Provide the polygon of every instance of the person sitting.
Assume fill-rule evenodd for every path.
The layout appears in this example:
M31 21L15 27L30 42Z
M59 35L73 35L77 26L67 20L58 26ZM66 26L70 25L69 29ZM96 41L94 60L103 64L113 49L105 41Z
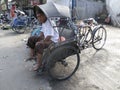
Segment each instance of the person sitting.
M104 23L105 21L105 24L111 24L111 15L109 14L105 19Z
M32 69L36 71L37 70L41 67L42 67L42 60L41 60L44 49L48 48L48 46L52 43L57 43L59 40L59 34L57 29L53 29L52 25L51 25L49 20L47 18L43 11L41 9L37 9L39 10L36 10L36 16L38 20L42 23L42 26L40 36L33 36L29 37L27 42L27 46L30 47L30 58L28 59L32 59L34 56L35 54L37 57L37 63L34 68Z

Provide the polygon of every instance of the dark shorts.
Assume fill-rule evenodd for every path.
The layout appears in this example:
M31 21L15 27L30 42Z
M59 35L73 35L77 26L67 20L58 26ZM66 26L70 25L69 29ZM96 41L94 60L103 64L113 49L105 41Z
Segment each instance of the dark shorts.
M32 49L34 49L36 53L38 53L42 54L44 50L44 49L48 48L51 43L53 43L53 41L49 41L48 43L43 42L43 38L42 38L38 36L33 36L29 38L27 43L27 47L28 46Z

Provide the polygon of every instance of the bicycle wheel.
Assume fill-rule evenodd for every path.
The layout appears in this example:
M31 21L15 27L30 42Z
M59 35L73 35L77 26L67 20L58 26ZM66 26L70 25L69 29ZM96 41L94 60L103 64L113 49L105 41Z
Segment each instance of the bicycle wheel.
M25 32L26 28L26 26L17 26L12 29L12 30L20 34L23 34Z
M94 49L99 50L103 47L106 41L107 35L106 29L102 26L95 28L95 30L93 32L92 44Z
M54 50L51 54L50 59L49 57L49 62L48 66L50 67L48 70L49 75L53 78L51 79L60 80L65 80L69 78L75 73L79 66L80 60L79 54L75 48L70 46L64 46L60 47Z
M12 27L12 30L15 31L16 31L15 27Z

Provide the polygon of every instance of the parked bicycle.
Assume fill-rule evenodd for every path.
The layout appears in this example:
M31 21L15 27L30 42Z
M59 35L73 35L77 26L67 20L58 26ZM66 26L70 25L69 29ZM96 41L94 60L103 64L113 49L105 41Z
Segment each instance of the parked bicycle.
M79 29L80 43L81 47L82 45L81 49L84 49L92 46L94 49L99 50L103 47L106 41L107 35L107 34L106 30L103 25L98 24L93 18L88 19L82 20L86 23L84 24L86 25L78 26Z
M25 13L15 12L17 13L17 17L12 20L11 24L12 30L20 34L24 33L25 31L32 28L32 24L31 21L32 23L32 18L29 17L24 14Z

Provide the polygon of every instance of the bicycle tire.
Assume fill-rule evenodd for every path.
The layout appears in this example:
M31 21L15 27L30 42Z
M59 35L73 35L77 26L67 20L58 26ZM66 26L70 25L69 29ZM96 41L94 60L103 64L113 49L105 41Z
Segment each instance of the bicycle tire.
M75 47L66 45L66 46L62 46L62 47L57 48L50 54L49 61L48 65L47 65L50 68L48 69L48 73L52 79L54 79L54 80L59 80L59 81L66 80L66 79L69 79L77 70L79 66L79 63L80 63L80 56L79 56L79 52L78 53ZM71 55L65 56L65 55L67 55L66 53L70 52L69 53L73 51L75 53L75 56L76 56L76 64L75 67L73 68L72 72L70 72L70 74L68 75L66 74L66 76L62 76L61 73L63 72L64 74L65 75L65 73L67 73L67 72L64 72L62 71L63 69L62 68L64 68L64 67L61 68L58 67L58 68L55 68L56 65L64 66L64 65L62 65L62 63L59 61L62 60L62 58L59 60L56 58L56 56L59 56L59 54L61 54L60 56L62 56L62 57L65 56L65 58L72 57ZM73 67L73 64L75 63L75 59L73 59L74 60L74 62L72 62L72 65L70 67L68 66L69 69L67 70L67 68L64 69L64 70L66 69L68 72L69 70L71 71L71 68ZM53 71L54 68L57 69L58 75L55 75L55 71ZM68 60L66 59L68 63L69 62L69 66L71 61L69 62L69 60L72 60L72 59L70 59ZM60 69L62 69L61 72ZM63 51L61 52L61 51ZM58 70L59 70L59 71ZM61 76L60 76L61 75Z
M95 30L93 30L93 36L92 41L92 45L94 49L99 50L102 48L104 47L102 46L104 46L106 41L107 35L106 29L101 25L101 26L95 28Z
M24 26L20 28L18 27L13 27L12 30L19 34L23 34L26 30L26 27Z

